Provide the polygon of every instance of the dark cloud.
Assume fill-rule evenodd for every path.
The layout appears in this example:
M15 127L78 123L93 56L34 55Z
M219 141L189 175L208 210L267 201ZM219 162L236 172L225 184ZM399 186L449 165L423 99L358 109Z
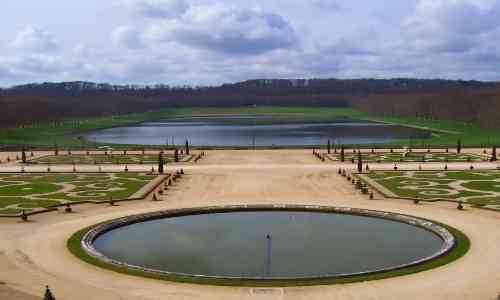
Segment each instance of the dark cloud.
M253 10L235 9L217 6L215 7L196 7L192 9L181 18L153 24L149 34L152 39L183 44L195 48L209 50L230 55L256 55L278 49L283 49L291 47L298 41L295 32L289 23L280 15Z
M473 2L458 1L458 2L451 4L447 7L441 9L437 9L436 16L438 21L447 29L452 32L459 33L466 35L472 35L479 34L496 29L500 24L499 11L500 5L498 4L488 8L482 8L473 4Z
M160 19L177 17L181 15L186 12L188 8L188 4L183 0L122 0L121 3L130 8L133 12L146 17L153 18L160 18Z

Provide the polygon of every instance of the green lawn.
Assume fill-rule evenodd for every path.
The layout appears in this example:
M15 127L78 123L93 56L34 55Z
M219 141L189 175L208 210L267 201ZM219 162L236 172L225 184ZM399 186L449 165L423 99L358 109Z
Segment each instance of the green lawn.
M404 198L413 199L417 198L423 200L435 201L439 200L460 201L479 206L483 206L495 209L500 209L500 171L372 171L367 176L376 183L387 189L399 197Z
M265 119L257 119L256 124L263 124L285 122L328 122L343 118L394 123L413 127L430 128L436 130L430 139L423 139L403 140L390 144L395 147L410 145L414 147L425 147L429 145L448 145L452 147L456 145L458 138L462 139L464 146L485 146L495 144L500 145L500 135L499 130L485 129L473 124L442 120L435 121L412 118L381 117L360 112L347 108L305 107L263 107L207 108L182 108L143 113L138 113L122 116L92 118L77 120L67 120L53 124L39 124L22 128L12 129L0 129L0 144L27 144L41 146L52 146L56 144L62 147L84 147L95 146L92 142L86 141L80 138L83 133L94 130L135 124L147 121L188 118L194 116L209 116L214 117L226 115L249 115L272 116L273 120ZM131 145L114 146L118 148L130 147ZM235 122L237 121L225 120L225 122Z
M83 201L107 201L112 198L116 200L128 198L157 176L141 173L107 173L85 174L31 174L27 173L11 174L6 174L2 173L0 176L0 214L15 214L19 213L23 210L30 210L40 208L47 208L51 206L67 203Z
M52 165L61 164L92 165L109 164L158 164L158 155L154 154L107 154L91 154L87 155L83 154L59 155L52 155L31 159L26 163L33 164L54 164ZM173 153L169 153L164 155L164 158L167 164L175 161ZM190 155L179 155L179 161L184 162L188 161L193 157Z
M431 139L425 139L421 140L417 139L404 141L405 145L410 145L414 147L420 147L425 148L427 145L432 146L447 146L455 147L458 139L461 139L464 145L469 147L473 146L478 147L489 147L493 145L500 145L500 132L496 129L489 129L483 128L473 123L469 123L444 120L428 120L406 117L384 117L369 115L365 115L364 119L368 120L385 122L408 126L428 128L444 131L450 131L456 133L445 133L435 132ZM403 143L402 140L399 144Z

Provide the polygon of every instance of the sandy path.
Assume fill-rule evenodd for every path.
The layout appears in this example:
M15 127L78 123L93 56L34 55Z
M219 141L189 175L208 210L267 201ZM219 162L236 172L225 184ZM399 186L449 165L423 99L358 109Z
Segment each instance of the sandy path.
M117 207L99 206L79 206L74 214L53 213L34 217L32 222L23 224L15 220L0 220L0 281L7 285L0 285L0 300L4 291L18 290L31 295L42 295L44 284L49 284L59 300L101 299L105 300L199 299L289 299L293 300L338 299L399 299L494 299L500 291L500 252L498 248L500 240L500 213L471 209L461 212L457 211L454 205L446 203L415 205L407 201L380 199L374 202L354 191L352 185L335 173L339 165L331 163L322 163L310 155L309 151L213 151L197 165L190 167L187 175L168 192L163 202L145 202L124 203ZM377 281L345 285L289 288L269 290L264 293L250 288L213 287L155 281L118 274L85 264L72 256L65 248L66 240L77 230L101 221L132 214L171 208L231 204L309 204L347 206L398 212L432 219L446 223L461 229L471 238L473 246L468 255L460 260L441 268L413 275ZM30 296L13 298L31 300Z

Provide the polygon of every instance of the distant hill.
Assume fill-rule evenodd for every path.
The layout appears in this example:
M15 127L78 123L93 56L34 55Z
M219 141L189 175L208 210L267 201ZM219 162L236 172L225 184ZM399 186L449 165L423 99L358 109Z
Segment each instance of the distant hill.
M250 95L267 96L274 95L278 96L299 95L350 94L359 95L363 94L436 92L452 88L493 88L499 84L492 82L468 81L461 81L433 79L405 79L349 79L345 80L337 79L258 79L212 87L173 87L166 85L113 85L105 83L82 82L36 83L15 86L5 89L0 89L1 95L20 96L49 96L53 97L66 96L75 96L118 95L148 97L168 97L174 95Z
M211 87L201 87L157 85L113 85L105 83L82 82L38 83L20 85L5 89L0 89L0 106L2 110L0 127L72 117L84 117L122 114L185 106L231 106L264 105L352 107L374 113L400 115L412 115L436 118L440 117L471 121L477 120L479 112L495 104L498 99L498 83L492 82L444 80L436 79L399 79L259 79ZM458 106L460 110L455 111Z

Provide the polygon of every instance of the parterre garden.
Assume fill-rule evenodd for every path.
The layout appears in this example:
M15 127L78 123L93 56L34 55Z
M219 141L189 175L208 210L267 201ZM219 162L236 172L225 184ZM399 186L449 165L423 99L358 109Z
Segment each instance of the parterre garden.
M88 165L95 164L93 165L106 164L158 164L158 154L88 154L90 155L82 154L61 154L59 155L50 155L31 159L26 162L29 164L52 164L56 165L58 164L62 165L67 164ZM189 155L179 154L179 162L187 162L191 160L193 156ZM165 162L170 163L175 161L174 155L169 153L163 155Z
M445 200L454 201L462 201L477 206L485 207L500 210L500 171L496 170L488 171L373 171L362 176L367 177L382 192L386 194L390 197L394 197L435 201Z
M362 158L364 162L379 163L411 162L476 162L485 161L488 159L480 155L467 153L456 154L458 153L444 152L408 152L404 153L402 152L392 152L383 153L381 152L369 153L362 153ZM347 162L357 161L358 157L358 153L349 152L345 151L344 160ZM332 161L340 161L341 157L340 153L327 155Z
M86 201L103 202L112 199L128 199L157 176L144 173L106 173L84 174L46 174L31 174L27 173L5 174L0 174L0 214L17 214L24 210L28 211L33 209L46 208L51 206L75 202Z

